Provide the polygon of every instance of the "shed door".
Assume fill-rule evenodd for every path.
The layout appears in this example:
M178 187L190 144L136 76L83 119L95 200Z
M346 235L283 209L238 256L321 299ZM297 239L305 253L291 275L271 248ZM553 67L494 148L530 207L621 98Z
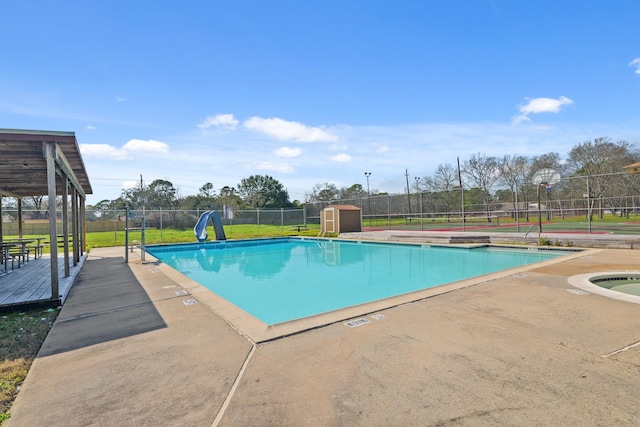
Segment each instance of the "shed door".
M325 210L325 230L329 233L335 233L335 209L329 209Z

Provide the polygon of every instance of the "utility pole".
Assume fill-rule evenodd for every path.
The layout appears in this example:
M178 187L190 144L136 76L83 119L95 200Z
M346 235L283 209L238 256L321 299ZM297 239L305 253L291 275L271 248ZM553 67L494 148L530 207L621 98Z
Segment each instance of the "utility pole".
M464 209L464 194L463 185L462 181L460 164L459 157L457 157L457 171L459 183L461 198L461 210L463 226L463 231L466 231L465 210Z
M408 169L405 169L406 185L407 189L408 203L408 208L409 218L411 215L411 211L410 194L410 190L408 176L409 178Z
M364 172L365 175L367 183L368 206L368 212L370 225L371 227L371 206L369 180L370 175L371 177L371 172Z

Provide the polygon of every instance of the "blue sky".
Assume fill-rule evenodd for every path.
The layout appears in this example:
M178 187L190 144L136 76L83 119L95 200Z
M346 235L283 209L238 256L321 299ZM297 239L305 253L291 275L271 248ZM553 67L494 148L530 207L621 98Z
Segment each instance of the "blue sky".
M330 181L340 187L367 183L363 172L371 172L370 188L391 192L404 192L405 168L413 176L430 176L439 164L463 161L474 153L499 156L510 154L534 156L556 151L563 157L578 143L604 136L637 144L640 140L640 1L457 0L389 1L211 1L29 0L3 3L2 62L0 69L0 128L75 131L94 190L87 203L116 198L123 188L138 180L168 179L185 195L194 194L208 181L217 189L255 174L274 176L288 189L291 199L301 200L314 185Z

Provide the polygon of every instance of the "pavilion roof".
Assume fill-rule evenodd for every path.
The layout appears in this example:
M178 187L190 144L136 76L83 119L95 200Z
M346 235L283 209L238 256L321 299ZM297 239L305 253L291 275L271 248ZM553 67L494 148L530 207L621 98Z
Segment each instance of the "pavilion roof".
M64 174L68 175L73 184L81 193L92 194L92 188L84 164L74 132L42 131L30 130L0 129L0 194L12 197L48 195L47 164L44 147L46 142L55 142L56 149L55 154L57 171L65 169ZM62 181L56 178L57 194L62 194Z

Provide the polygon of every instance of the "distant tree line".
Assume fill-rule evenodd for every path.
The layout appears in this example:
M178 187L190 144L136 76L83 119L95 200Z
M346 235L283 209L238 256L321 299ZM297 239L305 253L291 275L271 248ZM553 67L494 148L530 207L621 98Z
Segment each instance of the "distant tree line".
M589 187L595 204L607 194L636 195L640 192L639 179L621 174L624 166L637 162L640 157L640 151L631 143L624 141L615 142L605 136L574 145L564 161L556 151L531 158L515 154L498 157L477 153L458 164L444 163L438 165L432 176L415 177L404 189L407 193L422 193L435 206L444 210L451 210L460 203L460 181L465 191L465 204L482 205L488 210L491 203L520 201L526 205L536 198L536 189L532 182L532 177L537 170L548 168L556 170L564 180L553 188L555 197L575 197L575 192L584 192L584 184L572 186L571 177L590 176ZM135 210L144 207L154 210L220 210L225 206L235 210L301 207L305 203L325 203L343 200L357 199L384 194L375 189L364 189L360 183L340 188L329 182L317 184L307 192L303 203L297 200L290 201L288 192L281 182L268 175L254 175L243 179L234 187L225 185L216 191L213 184L209 182L203 184L195 195L181 196L171 181L156 179L146 186L142 181L135 187L124 189L119 197L113 200L104 200L86 208L98 217L115 210L123 210L126 205ZM46 196L22 198L23 210L30 211L34 218L46 218ZM11 207L16 203L9 198L3 198L3 206Z

